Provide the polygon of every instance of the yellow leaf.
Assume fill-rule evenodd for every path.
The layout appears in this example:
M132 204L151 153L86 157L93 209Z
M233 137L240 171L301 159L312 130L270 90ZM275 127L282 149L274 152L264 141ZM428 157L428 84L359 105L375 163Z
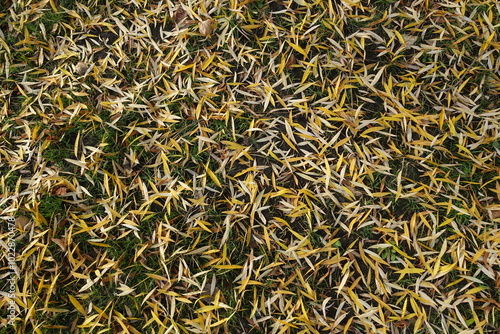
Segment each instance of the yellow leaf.
M439 274L443 274L448 272L452 270L456 267L456 263L451 263L453 264L450 264L439 267Z
M147 276L156 280L164 281L168 281L169 280L165 277L158 275L154 274L146 273Z
M295 293L287 290L277 290L272 293L277 294L284 294L295 295Z
M259 24L252 24L248 25L243 25L240 27L246 30L250 30L248 31L255 29L257 29L263 27Z
M307 58L307 54L304 49L300 47L301 46L295 44L288 41L287 41L290 46L295 50L301 54L306 58Z
M382 130L386 129L385 128L380 126L374 126L370 128L369 128L362 133L361 136L361 137L365 137L368 133L375 132Z
M220 187L222 186L216 175L209 169L208 164L204 166L208 175L217 186Z
M89 277L89 276L81 274L77 272L72 272L73 277L80 279L88 279Z
M207 312L221 308L220 306L209 305L200 308L195 311L195 313L200 313Z
M76 309L86 317L87 317L87 314L85 310L82 306L78 301L77 299L70 295L68 295L70 302L74 305Z
M111 247L110 245L102 243L88 241L89 243L90 244L101 247Z
M349 136L345 138L336 143L332 148L333 149L335 149L343 145L351 139L351 136Z
M400 274L400 276L398 280L400 280L405 276L403 275L410 274L417 274L421 273L425 271L425 269L417 268L407 268L394 272Z
M182 302L187 303L192 303L189 299L182 297L176 297L175 299Z
M252 280L248 280L247 285L266 285L263 283L258 281Z
M407 268L394 272L397 273L402 274L406 274L421 273L425 271L425 269L417 268Z
M495 35L496 32L494 30L487 39L482 45L480 49L480 54L484 52L486 49L488 45L490 45L492 40Z
M301 84L302 84L306 81L310 74L312 69L309 65L304 72L303 76L302 77ZM307 87L315 83L309 83L306 88L303 88L303 90L307 89ZM297 95L297 92L296 93Z
M203 62L201 69L204 71L213 61L216 55L214 52L210 57Z
M201 113L202 107L205 101L205 97L202 97L198 103L196 108L195 111L196 119L199 119Z
M483 290L489 289L487 288L489 287L481 286L480 287L476 287L468 290L465 294L474 294Z
M212 233L212 232L207 226L207 225L211 225L210 223L196 219L195 221L198 226L199 226L206 231L210 233Z
M211 267L214 267L212 268L221 269L240 269L244 267L240 265L215 265Z
M297 151L297 148L295 146L290 140L284 133L281 133L282 137L289 146L296 151Z
M350 297L357 307L359 307L363 312L365 309L360 301L358 297L353 291L351 288L347 288L347 291Z

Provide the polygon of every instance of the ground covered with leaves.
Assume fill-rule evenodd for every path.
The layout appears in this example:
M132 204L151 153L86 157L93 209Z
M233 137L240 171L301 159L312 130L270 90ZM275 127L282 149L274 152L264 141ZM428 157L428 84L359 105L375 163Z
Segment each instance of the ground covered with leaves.
M16 219L15 242L17 272L15 329L23 333L498 333L500 313L500 40L500 3L496 1L369 0L317 1L207 0L203 1L89 0L10 0L0 11L0 216ZM1 223L2 324L7 324L9 262L7 223Z

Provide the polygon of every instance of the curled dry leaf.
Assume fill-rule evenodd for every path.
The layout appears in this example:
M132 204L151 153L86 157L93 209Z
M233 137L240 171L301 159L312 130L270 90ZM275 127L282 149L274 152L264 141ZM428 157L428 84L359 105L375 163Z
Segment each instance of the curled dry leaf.
M24 230L27 225L31 222L31 219L27 217L23 216L18 216L15 221L17 229Z
M199 30L201 34L205 36L209 36L211 34L212 30L212 19L209 19L199 23Z
M291 54L286 64L285 63L285 68L288 69L293 65L297 63L296 57L292 54Z
M76 73L81 76L85 74L86 73L88 69L88 65L86 63L79 61L75 66L75 73Z
M486 209L490 219L499 219L500 217L500 205L496 204L493 204L486 207ZM498 184L497 183L496 189L500 188Z
M55 238L51 238L52 242L53 242L59 246L62 250L63 251L65 252L66 250L67 243L65 239Z
M500 210L493 210L492 209L491 214L492 219L496 219L500 218Z
M174 17L174 21L177 25L178 24L182 21L187 17L187 12L181 7L179 7L175 12Z
M55 195L60 196L64 195L68 192L68 188L64 186L60 186L54 189L53 188L52 194Z

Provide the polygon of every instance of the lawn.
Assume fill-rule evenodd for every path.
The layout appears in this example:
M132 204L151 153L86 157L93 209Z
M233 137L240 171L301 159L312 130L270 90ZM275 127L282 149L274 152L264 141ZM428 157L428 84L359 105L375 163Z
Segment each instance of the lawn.
M0 333L500 333L500 2L493 0L438 1L428 0L275 0L191 0L187 1L109 0L5 0L0 11L0 271Z

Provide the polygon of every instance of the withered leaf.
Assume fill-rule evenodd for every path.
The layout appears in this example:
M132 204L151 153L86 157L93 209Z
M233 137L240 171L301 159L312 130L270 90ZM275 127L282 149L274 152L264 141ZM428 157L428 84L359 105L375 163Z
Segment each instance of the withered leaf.
M67 244L65 239L55 238L51 238L52 241L56 244L64 251L66 251L66 246Z
M208 19L199 23L199 30L201 34L205 36L209 36L211 34L212 30L212 19Z
M16 227L20 229L20 230L24 230L24 229L31 221L31 219L27 217L23 216L18 216L15 221L16 225Z
M68 188L64 186L60 186L54 189L53 188L52 194L55 195L60 196L64 195L68 192Z
M88 65L86 63L79 61L75 66L75 71L78 75L82 76L83 75L87 72L88 68Z
M293 65L297 63L296 58L293 54L291 54L286 64L285 63L285 68L288 69Z
M187 12L181 7L179 7L175 12L174 17L174 21L177 25L178 24L182 21L187 17Z

